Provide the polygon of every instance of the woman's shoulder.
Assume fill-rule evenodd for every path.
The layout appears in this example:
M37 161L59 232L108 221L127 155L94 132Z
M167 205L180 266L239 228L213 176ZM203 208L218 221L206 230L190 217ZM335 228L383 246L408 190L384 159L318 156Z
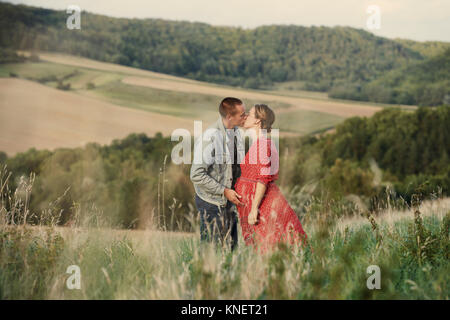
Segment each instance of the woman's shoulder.
M272 139L270 137L266 136L260 136L257 138L257 142L260 143L268 143L272 144Z

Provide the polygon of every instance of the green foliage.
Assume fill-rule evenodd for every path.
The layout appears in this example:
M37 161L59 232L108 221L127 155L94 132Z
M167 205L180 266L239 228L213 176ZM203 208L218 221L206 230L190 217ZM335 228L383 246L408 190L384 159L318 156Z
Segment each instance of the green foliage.
M243 245L233 252L217 250L199 243L197 238L187 234L171 241L169 234L151 234L144 242L135 231L127 236L116 236L116 230L101 230L91 229L77 232L75 238L62 238L58 230L51 228L39 230L34 229L0 228L0 298L5 299L340 299L448 299L450 241L449 236L450 214L440 219L435 216L425 217L420 223L412 217L391 224L381 221L377 224L382 241L378 241L369 224L340 229L326 217L321 217L308 227L309 241L313 250L305 248L300 249L282 244L274 251L262 257ZM67 290L66 283L68 276L65 272L69 265L78 265L81 271L81 290ZM368 275L366 270L369 265L378 265L381 270L381 290L369 290L366 285Z
M56 274L56 266L59 259L66 244L60 234L49 229L43 234L36 236L33 230L27 228L19 229L11 226L11 228L0 228L0 299L45 299L49 289L47 284Z
M373 172L365 170L359 167L359 165L348 160L343 160L338 158L325 177L325 185L331 190L340 195L355 194L366 196L374 196L373 179Z
M449 126L450 109L446 107L422 108L412 112L386 108L370 118L349 118L336 128L336 133L316 137L311 135L300 138L280 138L280 176L278 184L289 191L289 200L299 215L313 217L320 213L331 212L337 217L352 215L357 213L354 202L347 197L356 194L369 209L376 211L389 205L402 207L408 204L417 187L422 186L429 199L449 194L450 185L450 165L448 160L450 135ZM78 212L84 212L84 218L88 218L94 203L97 211L105 212L112 226L128 228L141 228L149 223L171 229L191 230L185 215L193 204L193 188L189 176L190 165L173 165L168 160L175 142L160 135L150 138L143 134L133 134L121 140L114 140L108 147L92 143L83 148L71 149L58 149L52 152L31 150L11 157L1 156L3 162L13 174L11 180L13 189L19 184L21 176L27 177L32 171L37 175L34 184L35 195L31 198L30 209L39 217L48 203L61 197L54 205L55 210L61 212L60 225L77 219Z
M193 189L189 177L189 166L185 165L180 166L164 165L164 158L169 155L175 142L158 134L153 138L149 138L144 134L132 134L121 140L115 140L108 146L101 146L95 143L89 143L84 148L70 149L61 148L52 152L31 150L3 160L12 174L10 181L12 190L18 187L21 176L27 176L33 171L37 176L33 186L35 193L30 202L30 209L35 215L29 218L29 222L38 221L48 204L59 198L52 208L61 214L59 223L64 224L86 219L100 211L112 226L124 228L144 227L148 223L152 223L157 227L163 227L163 222L169 222L164 227L189 229L189 224L182 212L187 208L193 197ZM78 217L79 212L82 216Z
M0 165L1 165L6 162L6 161L8 157L6 153L2 151L0 151Z
M362 86L347 83L343 85L336 85L329 91L329 96L335 98L371 101L383 103L429 106L434 106L444 104L446 100L446 96L450 94L450 47L443 52L422 61L415 62L401 68L397 68Z
M68 91L66 90L70 90L71 86L71 84L69 83L65 84L61 81L59 81L57 87L57 89Z
M415 190L413 197L414 214L409 210L410 215L392 221L375 218L370 213L366 213L369 223L352 223L339 219L327 208L303 224L308 236L307 246L291 246L281 243L275 250L263 255L242 244L234 252L206 243L198 243L198 219L192 221L195 234L152 231L127 231L104 228L65 228L7 224L4 219L5 209L2 201L0 211L0 298L5 299L448 299L450 236L450 212L444 214L428 209L423 216L419 206L427 191L423 186ZM375 264L381 268L381 290L369 290L366 285L367 267ZM79 265L81 273L81 290L67 290L66 283L68 276L65 272L70 265ZM6 215L11 215L7 208Z
M416 41L404 39L394 39L398 42L408 47L412 50L420 53L422 56L427 57L432 57L438 55L444 51L449 48L449 44L445 42L433 41L418 42Z
M370 118L349 118L337 126L334 134L323 135L319 138L307 137L300 139L292 146L283 139L279 143L290 150L295 150L294 154L286 158L280 153L281 164L280 179L282 185L290 188L289 201L300 215L314 215L318 212L325 211L332 212L335 216L352 215L357 212L350 197L356 195L369 210L377 211L390 206L401 208L411 203L412 196L417 188L421 187L428 198L432 199L450 194L450 164L448 156L450 152L448 141L450 141L450 108L442 106L435 108L420 108L414 111L403 111L398 109L386 108Z
M122 221L122 227L129 228L136 228L137 224L136 223L138 219L139 209L139 202L138 202L140 194L142 188L142 184L137 177L130 180L128 179L123 181L119 191L120 200L119 201L120 205L119 213L120 217L120 221Z
M450 138L450 128L448 124L450 120L450 110L447 106L434 109L421 108L413 112L407 112L395 109L385 109L377 113L372 118L351 118L337 126L337 131L335 135L330 135L322 141L324 162L329 167L339 158L367 162L373 158L381 168L397 176L402 180L408 175L416 175L420 174L435 175L446 173L449 165L448 160L450 149L448 142Z
M125 237L121 239L109 241L105 246L101 246L101 241L94 236L90 239L93 243L78 247L71 253L74 260L80 262L80 270L89 270L91 274L84 274L83 282L88 285L83 290L86 299L117 299L119 293L130 290L133 287L148 287L153 284L152 275L154 267L147 257L136 254L134 245L130 240ZM76 292L72 292L67 295L71 298L78 298L80 294Z
M26 61L26 57L23 56L16 53L16 50L14 50L10 48L6 48L0 47L0 64L13 63L17 63Z
M0 14L1 25L0 46L17 49L32 49L62 52L129 66L211 82L251 88L270 88L276 83L292 81L302 82L304 90L329 91L331 97L362 100L372 99L375 94L376 102L389 99L389 92L370 89L368 93L359 92L364 85L383 77L389 70L398 69L402 73L415 63L441 53L449 46L445 43L421 44L409 41L397 41L378 37L368 32L348 27L310 27L273 25L249 29L210 26L206 24L156 19L117 19L83 12L83 32L75 32L60 27L67 17L65 12L2 3ZM426 83L431 86L424 97L433 96L432 101L424 100L424 104L435 104L435 99L443 90L442 83ZM404 88L398 87L400 97ZM405 97L398 98L393 100L405 101Z

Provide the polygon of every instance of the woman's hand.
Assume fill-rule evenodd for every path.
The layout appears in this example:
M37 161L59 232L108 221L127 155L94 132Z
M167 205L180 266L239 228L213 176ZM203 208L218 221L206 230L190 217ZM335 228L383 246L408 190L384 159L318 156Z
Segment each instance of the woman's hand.
M248 222L251 226L252 225L256 224L258 217L258 211L260 211L256 208L252 208L248 216Z
M252 207L248 217L248 224L253 225L257 223L258 215L259 212L258 208L260 205L266 191L267 187L266 185L258 181L256 185L255 195L252 203Z

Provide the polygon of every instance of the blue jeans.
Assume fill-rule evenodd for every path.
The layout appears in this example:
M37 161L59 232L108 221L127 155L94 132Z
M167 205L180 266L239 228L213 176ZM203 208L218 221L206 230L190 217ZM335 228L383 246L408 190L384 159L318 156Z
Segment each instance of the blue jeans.
M201 241L214 241L215 243L219 243L223 246L230 246L233 251L237 245L238 239L238 234L237 230L238 218L233 206L233 202L227 201L226 206L219 206L207 202L195 195L195 202L200 215L200 237Z

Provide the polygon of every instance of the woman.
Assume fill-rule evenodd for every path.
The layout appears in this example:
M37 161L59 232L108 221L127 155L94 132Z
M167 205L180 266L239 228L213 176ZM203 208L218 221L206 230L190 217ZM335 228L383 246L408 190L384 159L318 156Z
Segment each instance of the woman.
M245 206L237 206L239 214L243 237L247 245L254 245L255 249L260 248L261 252L266 252L279 242L286 242L292 244L298 241L305 243L306 235L298 218L277 186L274 182L278 177L279 158L275 145L266 135L270 131L275 118L274 112L266 105L258 104L251 109L244 125L245 129L250 130L254 137L253 142L241 165L241 177L236 181L235 191L242 196L241 201Z

